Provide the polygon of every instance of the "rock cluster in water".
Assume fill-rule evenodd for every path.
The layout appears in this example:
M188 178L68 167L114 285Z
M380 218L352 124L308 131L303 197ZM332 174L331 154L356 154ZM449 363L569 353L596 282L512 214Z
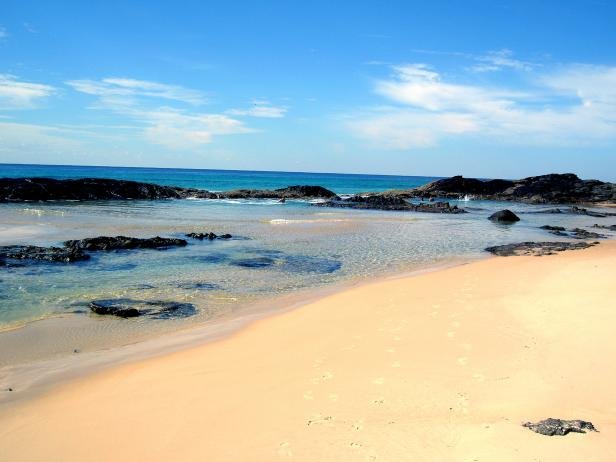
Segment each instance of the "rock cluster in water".
M590 231L580 228L575 228L568 230L566 228L559 226L555 226L545 225L540 227L540 228L545 230L555 235L577 239L603 239L607 237L605 235Z
M187 246L187 241L183 239L173 238L167 238L158 236L150 238L140 238L121 236L110 237L106 236L100 236L93 238L88 238L77 240L69 240L64 242L65 248L70 249L92 251L130 250L135 249L161 249L173 247Z
M602 212L598 212L575 206L570 207L562 208L553 208L530 212L525 213L542 214L568 214L585 215L594 217L599 218L604 218L610 216L616 216L616 213L604 211Z
M596 432L598 431L591 422L580 420L566 420L551 418L549 418L535 423L529 422L524 423L523 426L537 433L548 436L553 436L557 435L562 436L566 435L571 432L576 433L586 433L586 431L591 431Z
M229 234L216 235L214 232L204 232L206 233L200 232L191 232L193 233L188 233L184 235L187 237L192 238L198 240L205 240L226 239L230 239L233 237Z
M588 248L599 243L595 242L523 242L487 247L485 250L497 256L539 256L552 255L558 252L570 250L578 250Z
M43 247L28 245L12 245L10 246L0 246L0 266L13 266L18 265L17 261L24 261L57 262L68 263L86 260L91 258L80 249L53 247Z
M336 194L329 190L320 186L298 185L272 190L265 190L243 189L216 193L200 189L161 185L131 181L93 178L73 179L27 178L0 178L0 202L46 201L55 200L78 200L82 201L101 200L148 200L198 198L209 199L246 199L250 198L267 199L291 199L336 198Z

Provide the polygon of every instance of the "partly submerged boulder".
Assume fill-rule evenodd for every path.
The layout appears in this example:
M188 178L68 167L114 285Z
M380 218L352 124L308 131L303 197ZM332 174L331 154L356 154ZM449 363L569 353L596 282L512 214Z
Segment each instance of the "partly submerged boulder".
M501 223L506 223L511 224L521 220L516 214L509 210L505 209L494 213L488 217L490 221Z
M90 309L95 313L102 315L112 315L124 318L143 316L148 316L157 319L179 318L191 316L197 312L195 306L189 303L184 303L169 301L147 301L122 298L117 299L104 299L91 301L89 304Z

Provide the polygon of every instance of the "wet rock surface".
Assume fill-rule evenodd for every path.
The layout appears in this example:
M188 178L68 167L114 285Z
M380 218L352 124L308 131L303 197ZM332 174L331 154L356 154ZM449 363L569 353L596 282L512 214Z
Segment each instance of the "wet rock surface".
M85 254L81 249L52 247L26 246L16 245L11 246L0 246L0 266L11 266L16 264L20 261L46 262L63 263L68 263L86 260L90 258L89 255Z
M568 214L585 215L600 218L604 218L610 216L616 216L616 213L610 212L598 212L575 206L570 207L562 208L554 208L537 211L529 212L526 213L541 214Z
M381 193L370 195L357 195L344 199L339 199L313 204L315 206L360 209L367 209L397 211L406 211L430 213L440 213L455 214L468 213L463 209L451 205L447 202L411 203L403 196Z
M603 182L598 180L582 180L574 174L552 174L537 176L516 180L504 180L500 179L488 180L482 180L458 176L434 181L426 185L407 191L413 197L429 197L458 198L466 195L470 195L480 199L497 200L508 200L532 203L616 203L616 184Z
M182 282L177 285L177 287L182 289L189 290L218 290L222 288L218 284L206 282L193 282L187 281L189 282Z
M110 236L99 236L99 237L65 241L64 244L67 249L94 251L129 250L134 249L162 249L174 247L187 246L187 241L183 239L171 238L166 238L157 236L150 238L138 238L122 236L108 237Z
M497 256L539 256L552 255L558 252L573 250L579 250L591 247L598 242L522 242L488 247L485 250Z
M493 222L504 223L510 223L508 224L514 223L521 220L516 214L509 210L505 209L494 213L487 218Z
M292 199L333 198L338 197L335 193L320 186L296 185L274 190L260 190L246 189L215 193L205 190L121 180L93 178L69 179L33 178L0 178L0 202L46 201L75 200L83 201L102 200L152 200L193 198L210 199L248 199L252 198L271 199Z
M570 433L586 433L586 431L591 431L596 432L598 431L591 422L580 420L566 420L551 418L549 418L535 423L529 422L524 423L523 426L537 433L548 436L564 436Z
M184 303L169 301L148 301L123 298L117 299L105 299L90 301L89 306L91 311L97 314L104 315L111 315L126 318L146 316L156 319L182 318L194 315L197 311L194 305L188 303Z
M186 237L192 238L198 240L205 240L226 239L230 239L233 237L229 234L216 235L214 232L193 232L185 234Z

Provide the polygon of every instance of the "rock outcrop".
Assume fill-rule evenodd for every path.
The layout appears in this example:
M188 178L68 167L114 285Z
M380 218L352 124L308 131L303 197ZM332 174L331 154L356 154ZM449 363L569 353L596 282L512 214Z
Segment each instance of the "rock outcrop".
M160 249L185 246L187 245L187 241L183 239L173 238L166 238L157 236L150 238L138 238L122 236L109 237L107 236L99 236L99 237L80 239L82 240L69 240L64 242L65 248L73 250L98 251L125 250L140 249Z
M494 213L488 217L490 221L501 223L505 223L509 224L514 223L521 220L516 214L509 210L505 209Z
M313 204L315 206L360 209L368 209L398 211L407 211L431 213L444 213L453 214L468 213L464 210L456 206L451 206L448 202L412 203L402 196L390 193L374 193L376 194L358 195L343 199L336 199Z
M272 190L238 190L216 193L205 190L162 185L122 180L93 178L71 179L29 178L0 178L0 202L46 201L77 200L81 201L102 200L151 200L197 198L208 199L247 199L251 198L268 199L306 199L321 198L328 199L338 197L334 192L320 186L298 185Z
M480 199L518 201L533 203L597 203L601 202L616 203L616 184L603 182L598 180L582 180L574 174L551 174L525 178L518 180L482 180L458 176L434 181L426 185L407 191L413 197L459 198L466 195L470 195Z
M184 235L187 237L192 238L198 240L205 240L226 239L230 239L233 237L229 234L227 234L217 235L212 232L207 232L203 233L203 232L198 233L196 232L191 232L193 233L188 233Z
M504 257L511 256L539 256L552 255L558 252L570 250L578 250L588 248L599 243L595 242L523 242L487 247L485 250L495 255Z
M566 435L571 432L576 433L586 433L586 431L591 431L596 432L598 431L591 422L580 420L566 420L551 418L549 418L535 423L529 422L524 423L523 426L537 433L548 436L553 436L557 435L562 436Z
M546 225L539 227L555 235L577 239L603 239L607 237L605 235L590 231L580 228L575 228L568 230L564 227L556 226Z

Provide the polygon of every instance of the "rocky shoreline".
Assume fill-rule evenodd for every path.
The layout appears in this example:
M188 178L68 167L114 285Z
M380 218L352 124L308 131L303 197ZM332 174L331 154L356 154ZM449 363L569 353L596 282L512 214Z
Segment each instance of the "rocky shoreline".
M359 194L343 199L332 191L321 186L297 185L272 190L262 189L241 189L219 192L122 180L89 178L60 180L48 178L0 178L0 202L51 201L72 200L81 201L104 200L150 200L195 198L208 199L276 199L282 202L288 199L326 199L318 206L438 213L464 213L463 209L444 202L426 203L422 200L473 198L504 201L516 201L535 204L589 204L616 203L616 184L593 180L582 180L574 174L550 174L515 180L483 180L458 176L437 180L417 188ZM597 213L571 206L570 210L552 209L543 213ZM410 203L409 199L421 199L421 203Z

